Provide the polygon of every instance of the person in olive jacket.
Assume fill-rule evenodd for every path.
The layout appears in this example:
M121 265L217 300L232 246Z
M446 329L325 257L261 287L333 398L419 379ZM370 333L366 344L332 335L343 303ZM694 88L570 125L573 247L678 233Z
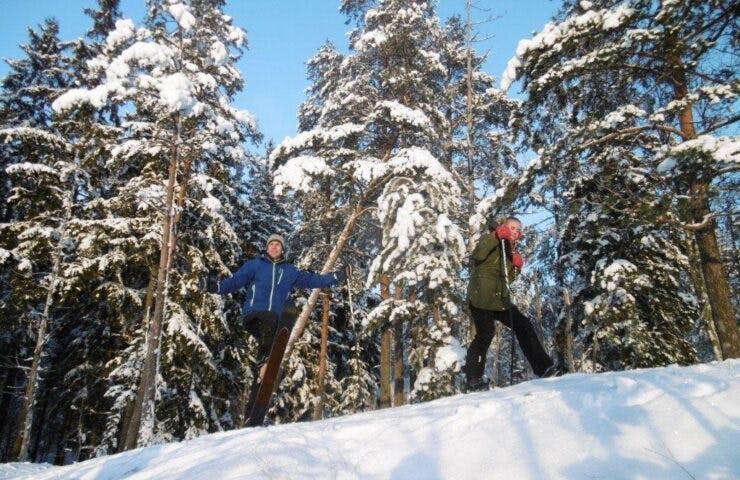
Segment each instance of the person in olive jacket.
M488 381L483 376L486 354L495 333L495 320L511 327L512 322L515 336L535 374L539 376L552 376L559 372L541 344L529 318L525 316L511 303L505 273L509 273L508 283L513 282L524 264L522 257L516 250L516 243L522 236L522 222L514 217L508 217L488 234L482 236L472 254L473 264L469 283L467 300L475 327L475 336L467 351L465 370L468 391L488 389ZM503 262L502 248L506 248L506 266Z

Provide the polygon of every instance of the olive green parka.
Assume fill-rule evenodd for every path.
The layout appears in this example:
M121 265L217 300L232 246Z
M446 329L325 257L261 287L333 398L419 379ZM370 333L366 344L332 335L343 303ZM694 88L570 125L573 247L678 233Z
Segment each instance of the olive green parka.
M498 311L507 310L511 305L507 288L504 280L505 276L502 261L501 240L490 234L486 234L481 237L472 254L472 269L469 282L467 300L473 306L480 309ZM513 282L516 278L518 272L507 255L506 266L509 276L509 283Z

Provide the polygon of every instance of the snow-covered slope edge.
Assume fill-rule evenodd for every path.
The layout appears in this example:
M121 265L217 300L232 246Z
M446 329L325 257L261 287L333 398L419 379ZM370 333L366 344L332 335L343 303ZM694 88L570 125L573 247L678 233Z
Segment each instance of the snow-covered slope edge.
M241 430L204 436L192 441L151 447L62 467L37 470L24 478L51 479L194 479L273 478L512 479L691 479L740 479L740 360L681 368L672 367L593 375L576 374L554 379L535 380L509 388L452 397L433 402L349 416L325 421ZM0 464L0 476L27 471L32 465Z

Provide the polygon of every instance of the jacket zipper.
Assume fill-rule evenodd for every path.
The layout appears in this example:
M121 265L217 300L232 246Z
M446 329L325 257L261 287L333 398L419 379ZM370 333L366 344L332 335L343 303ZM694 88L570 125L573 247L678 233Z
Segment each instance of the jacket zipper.
M272 279L270 296L269 301L268 311L271 311L273 294L274 290L275 280L275 263L273 263L272 268Z
M253 283L252 288L252 294L253 292L252 298L250 304L250 306L253 306L255 298L256 292L255 286Z
M278 278L277 285L279 285L281 281L283 274L284 270L281 268L280 274Z

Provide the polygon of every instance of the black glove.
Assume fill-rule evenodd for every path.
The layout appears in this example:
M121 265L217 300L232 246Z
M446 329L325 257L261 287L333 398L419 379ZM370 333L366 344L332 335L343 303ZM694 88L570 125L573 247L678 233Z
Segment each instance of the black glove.
M343 270L338 270L334 272L333 273L337 284L341 283L345 281L347 277L346 272Z
M219 293L220 283L216 275L209 275L205 280L205 289L207 293L215 294Z

